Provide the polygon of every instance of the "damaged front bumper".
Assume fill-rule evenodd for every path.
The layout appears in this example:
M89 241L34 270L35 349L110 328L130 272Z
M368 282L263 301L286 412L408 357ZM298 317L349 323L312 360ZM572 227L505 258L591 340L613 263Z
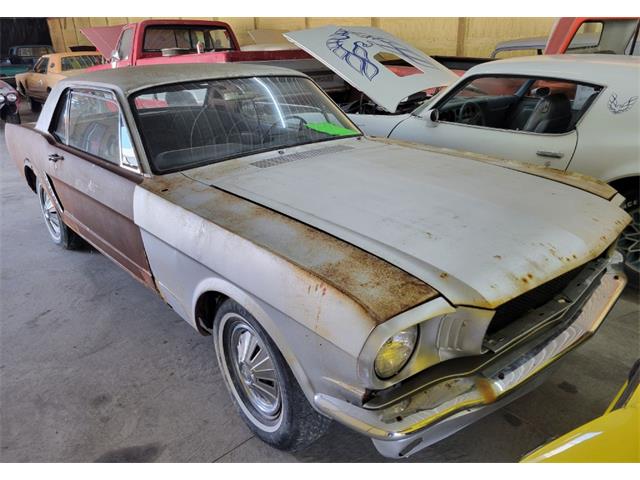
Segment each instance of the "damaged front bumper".
M520 336L506 348L500 348L480 356L444 362L453 366L448 372L435 378L427 370L410 382L360 406L323 394L317 394L313 400L320 411L351 428L372 438L374 444L382 455L395 458L408 456L450 435L535 388L546 379L556 361L593 335L613 306L626 285L626 278L623 272L621 254L615 253L596 262L556 297L555 302L571 304L542 328L529 330L529 334Z

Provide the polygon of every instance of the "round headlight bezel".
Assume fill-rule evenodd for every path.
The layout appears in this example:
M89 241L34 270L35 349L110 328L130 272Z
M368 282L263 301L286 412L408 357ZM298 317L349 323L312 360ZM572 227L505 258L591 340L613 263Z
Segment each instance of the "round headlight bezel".
M419 329L418 325L414 325L398 332L387 339L379 349L374 359L374 374L381 380L388 380L397 375L406 367L416 350L419 342ZM388 356L397 355L397 360L390 364L388 357L384 363L383 353Z
M0 103L4 103L5 99L5 96L4 95L0 93Z
M13 103L15 103L16 102L18 98L16 94L12 92L10 92L4 96L6 101Z

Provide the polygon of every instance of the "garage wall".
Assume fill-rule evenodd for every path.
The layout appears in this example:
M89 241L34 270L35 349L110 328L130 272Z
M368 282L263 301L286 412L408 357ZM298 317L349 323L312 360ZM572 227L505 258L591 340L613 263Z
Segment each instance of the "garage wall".
M517 38L548 35L554 18L542 17L519 18L497 17L433 17L429 18L375 17L206 17L206 19L226 21L231 24L242 44L252 43L246 31L256 29L270 29L293 30L331 24L367 26L376 26L394 34L429 54L436 55L489 56L497 42ZM48 18L48 22L53 45L56 51L65 51L72 45L89 45L88 40L81 34L80 29L86 26L95 26L116 25L138 21L144 19L137 17L66 17L64 18Z

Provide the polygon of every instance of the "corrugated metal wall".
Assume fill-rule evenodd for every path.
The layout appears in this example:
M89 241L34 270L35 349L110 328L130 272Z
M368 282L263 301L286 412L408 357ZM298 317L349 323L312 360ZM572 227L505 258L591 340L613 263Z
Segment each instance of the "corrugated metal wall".
M321 17L207 17L207 19L226 21L231 24L242 44L251 43L246 31L259 28L291 30L331 24L367 26L376 26L394 34L429 54L440 55L489 56L497 42L517 38L548 35L554 18L539 17L529 18L481 17L434 17L430 18L346 17L341 18ZM57 52L67 50L70 45L89 45L88 40L80 33L80 29L86 26L116 25L143 20L136 17L66 17L48 19L53 45Z

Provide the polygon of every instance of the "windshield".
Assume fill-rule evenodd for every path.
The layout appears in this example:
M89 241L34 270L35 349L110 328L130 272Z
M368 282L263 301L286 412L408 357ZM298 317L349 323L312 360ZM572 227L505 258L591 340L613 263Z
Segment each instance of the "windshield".
M152 88L134 95L132 101L140 132L152 169L155 173L166 173L218 162L239 156L339 138L357 136L362 134L313 82L303 77L250 77L185 83Z

